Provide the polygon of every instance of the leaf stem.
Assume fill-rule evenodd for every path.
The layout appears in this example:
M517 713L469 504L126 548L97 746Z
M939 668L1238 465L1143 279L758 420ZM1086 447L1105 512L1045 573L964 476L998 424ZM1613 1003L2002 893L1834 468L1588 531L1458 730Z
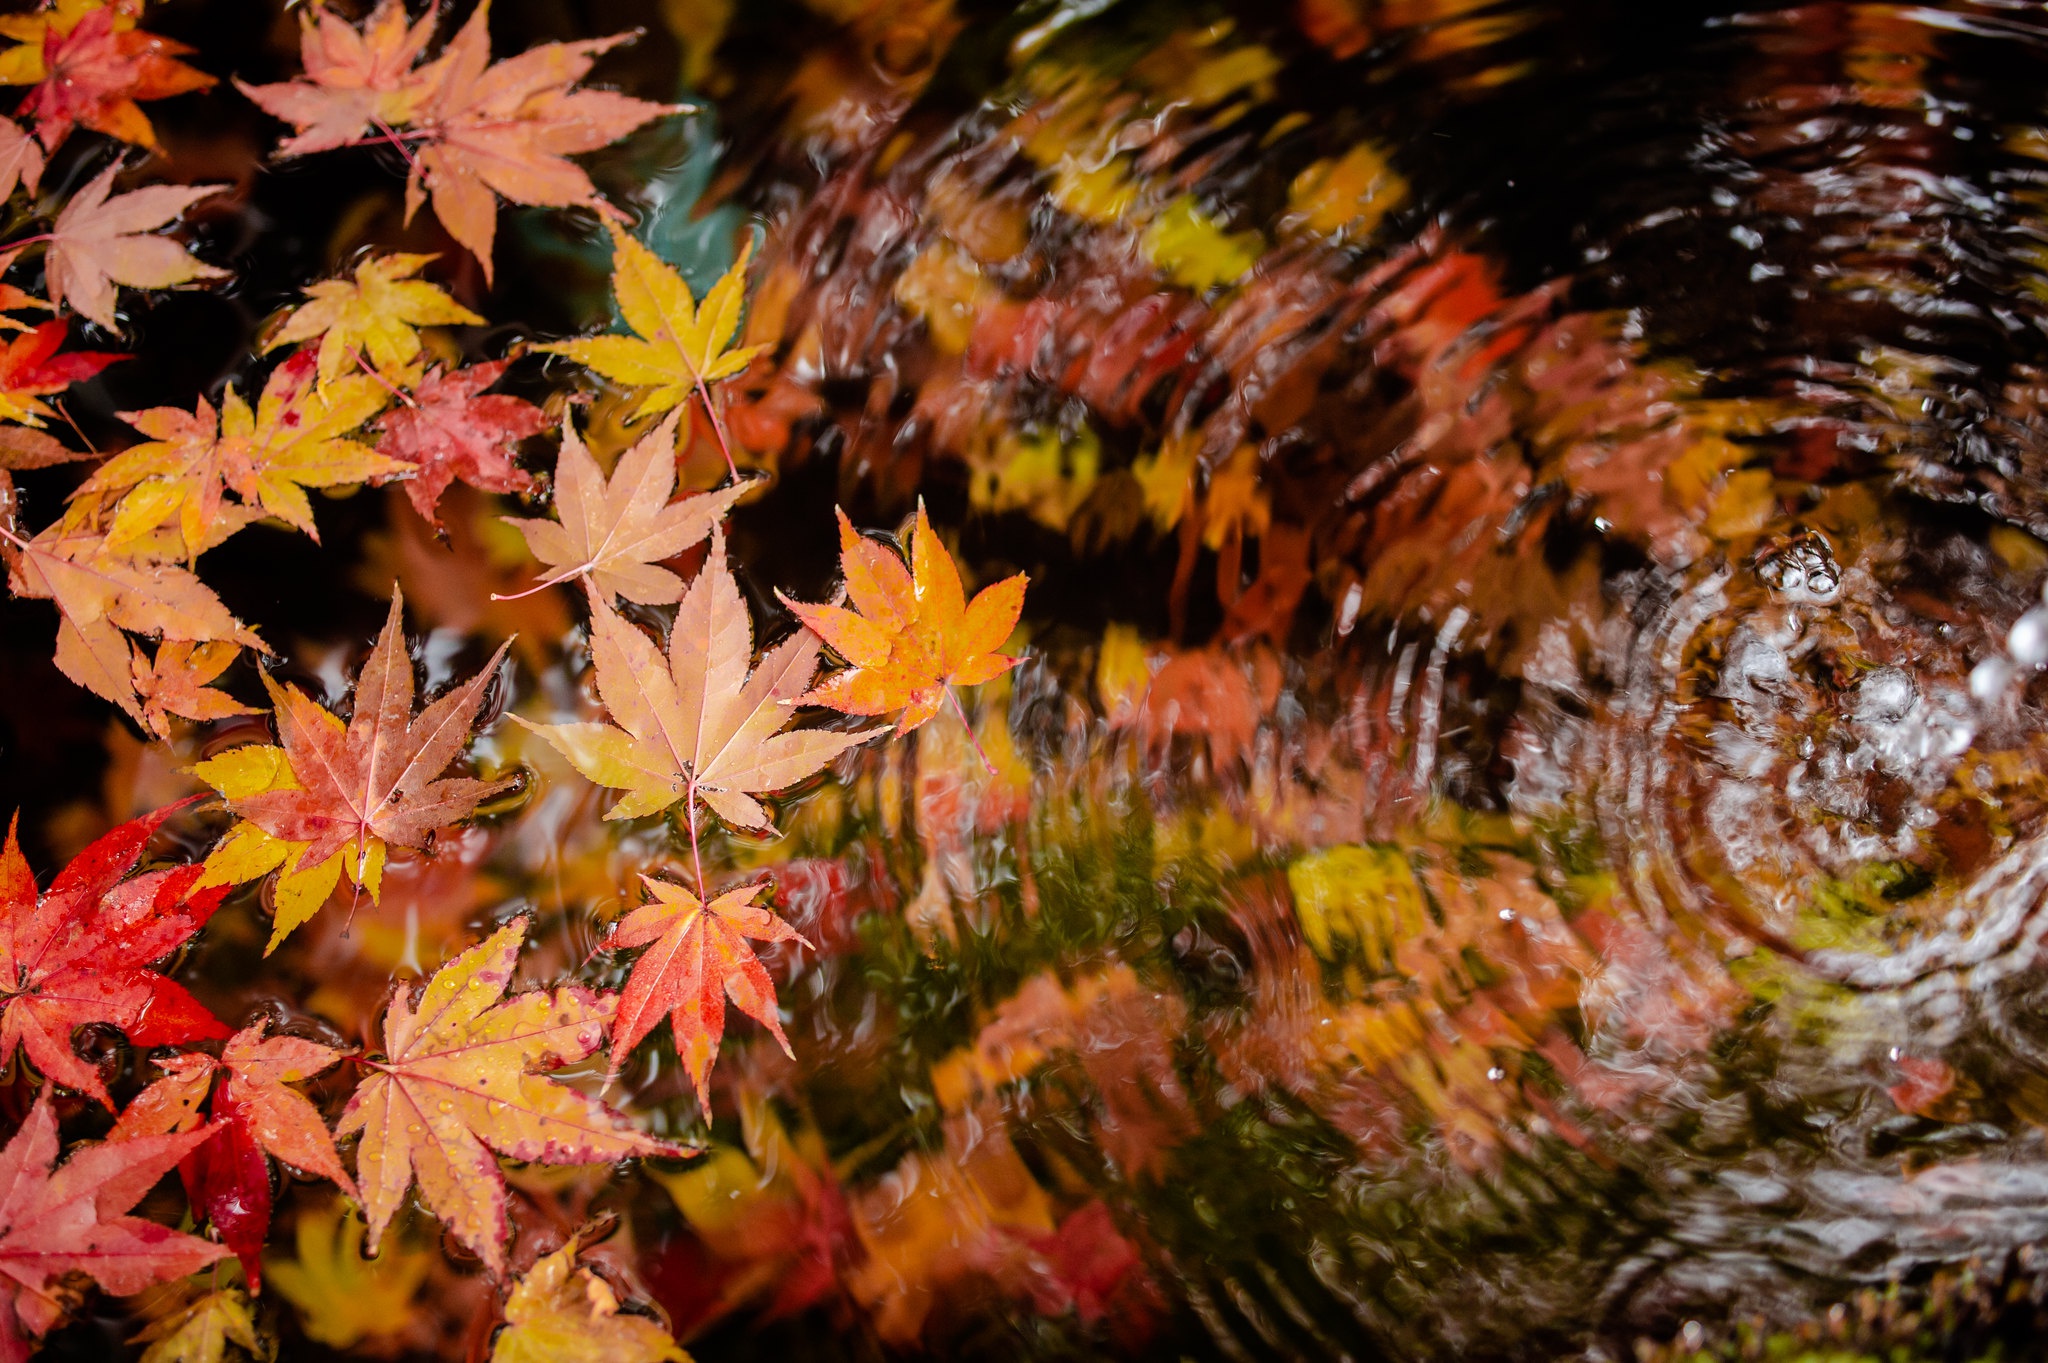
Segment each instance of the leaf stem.
M560 585L588 572L595 564L585 563L537 582L527 589L513 594L492 594L491 599L495 601L511 601L526 598L553 586Z
M966 712L956 689L949 685L945 690L955 712L961 721L974 751L981 761L988 775L993 778L1000 774L981 743L973 725Z
M707 901L700 849L697 815L697 785L693 774L686 787L687 817L699 902Z

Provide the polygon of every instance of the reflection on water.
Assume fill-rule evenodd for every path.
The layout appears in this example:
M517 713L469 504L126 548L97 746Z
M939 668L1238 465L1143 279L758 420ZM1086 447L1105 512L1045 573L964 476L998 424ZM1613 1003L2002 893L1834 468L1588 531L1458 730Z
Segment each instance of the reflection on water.
M767 215L750 327L781 347L743 380L731 427L778 486L734 531L759 606L776 586L814 600L830 568L778 529L841 500L867 525L893 524L923 495L981 581L1029 569L1031 662L977 698L980 759L957 717L854 755L784 817L780 842L712 841L722 879L764 872L810 949L768 952L796 1056L730 1036L708 1128L664 1046L646 1048L630 1097L657 1130L709 1136L705 1161L643 1170L613 1199L645 1287L705 1357L868 1357L925 1347L967 1357L1785 1357L1793 1341L1961 1357L2030 1347L2048 1228L2048 1009L2041 955L2048 912L2048 17L2030 5L1548 6L1463 0L1307 0L1279 7L1059 0L1010 15L947 0L815 4L802 19L734 11L718 53L730 158L719 190ZM535 770L528 797L427 864L393 865L382 908L324 917L287 951L323 1015L353 1027L394 967L429 968L484 913L540 912L539 974L587 957L644 863L682 855L662 824L600 825L604 797L502 726L485 762ZM521 631L521 713L587 717L594 704L567 597L490 600L520 575L481 499L451 498L451 548L399 517L371 540L371 576L396 574L444 653ZM255 927L199 964L223 981L261 940Z

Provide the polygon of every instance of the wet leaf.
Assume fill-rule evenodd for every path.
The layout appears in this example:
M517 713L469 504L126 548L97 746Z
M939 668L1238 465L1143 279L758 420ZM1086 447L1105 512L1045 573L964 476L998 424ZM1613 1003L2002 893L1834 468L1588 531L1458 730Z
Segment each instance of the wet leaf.
M617 308L634 335L585 338L546 345L538 349L562 354L627 387L648 390L636 409L639 418L667 412L684 403L694 392L708 395L709 385L741 372L765 346L729 348L738 335L752 243L745 245L731 268L710 288L699 306L684 278L609 219L614 249L612 286Z
M481 325L485 319L451 299L440 286L413 277L436 256L419 254L372 256L357 266L352 279L317 281L304 290L310 300L293 311L269 340L268 349L318 340L318 375L323 386L365 360L395 383L420 355L419 327L450 325Z
M694 1085L703 1112L710 1114L709 1076L723 1037L726 998L768 1029L787 1054L791 1049L778 1019L774 983L747 941L803 941L786 922L753 901L767 886L762 881L728 890L705 902L678 884L642 875L650 899L617 924L603 945L617 950L645 946L620 996L607 1082L613 1081L633 1048L658 1024L664 1012L670 1017L676 1048Z
M114 829L82 851L40 896L11 826L0 856L0 976L14 983L0 1006L0 1062L21 1051L50 1080L88 1094L112 1110L112 1101L95 1068L77 1055L70 1044L73 1029L91 1023L111 1024L139 1048L225 1037L228 1031L183 986L148 968L196 933L218 907L224 892L199 885L200 866L182 865L127 878L153 834L181 805L170 805Z
M217 679L240 653L238 645L224 640L198 644L165 639L151 658L138 648L133 651L131 672L135 693L141 705L144 722L160 739L169 737L171 715L176 715L203 722L259 712L207 684Z
M839 514L843 571L852 608L784 602L851 666L800 698L799 703L822 705L851 714L880 715L900 710L898 733L913 730L935 715L952 685L978 685L1014 667L1017 660L994 651L1012 634L1021 612L1027 580L1022 573L982 590L968 602L953 558L933 532L921 503L910 539L910 568L893 552L858 535L842 510Z
M186 1275L226 1255L224 1248L126 1213L189 1150L207 1138L206 1130L79 1146L53 1171L59 1151L57 1121L48 1096L43 1095L0 1155L0 1204L7 1208L6 1225L0 1229L0 1264L5 1270L5 1301L0 1306L0 1350L25 1359L28 1340L38 1339L63 1319L74 1302L55 1280L73 1272L85 1274L110 1294L127 1295L164 1281Z
M750 616L727 564L723 534L715 531L707 563L685 593L671 632L666 662L651 641L600 598L592 603L592 651L599 691L613 723L537 725L514 716L514 720L544 737L591 781L628 792L604 817L611 819L644 817L682 802L694 830L698 800L735 828L769 828L768 811L753 797L787 788L877 732L782 731L793 716L792 706L812 680L820 648L812 635L799 633L771 649L750 672L754 644Z
M442 776L463 750L505 648L502 644L482 671L414 714L415 680L403 638L402 595L395 591L387 621L357 680L354 708L346 725L291 685L279 686L267 677L282 746L256 745L233 749L193 767L241 819L208 857L204 885L227 885L257 878L280 868L277 915L267 953L318 910L343 874L376 899L388 847L424 848L435 831L466 818L505 783Z
M520 494L532 490L534 479L511 461L520 441L548 429L551 421L537 406L513 396L482 392L501 378L509 362L498 361L455 370L429 369L406 400L386 411L377 423L379 453L416 469L402 484L418 515L439 527L438 501L451 482L458 480L485 491Z
M491 1363L657 1363L661 1360L688 1363L688 1356L653 1318L622 1313L613 1290L589 1269L575 1265L581 1245L574 1236L563 1248L539 1260L519 1281L505 1303L506 1325L493 1342Z
M136 103L212 87L216 79L175 59L193 49L137 28L121 6L94 6L67 16L60 5L54 13L11 24L6 34L23 42L19 52L40 38L40 54L15 58L13 51L0 58L0 83L20 83L19 78L33 71L34 86L23 98L16 115L33 120L44 147L54 152L75 124L143 147L156 148L154 130Z
M117 161L72 195L53 223L45 261L51 303L69 307L109 330L120 331L116 308L117 286L145 289L164 289L198 281L227 277L228 272L196 260L177 241L151 233L170 223L194 203L228 189L229 185L153 186L108 197L114 178L122 168Z
M495 1155L545 1164L608 1164L636 1156L679 1153L673 1146L635 1131L619 1113L544 1074L597 1052L617 1007L617 997L570 986L505 996L529 921L520 918L440 968L416 1002L405 984L394 991L384 1019L384 1055L363 1060L367 1071L337 1128L337 1135L362 1134L357 1163L373 1252L415 1181L423 1201L493 1273L503 1275L508 1230L505 1181Z
M586 578L593 593L646 604L669 604L683 599L683 583L675 573L654 565L704 540L753 484L739 481L721 490L670 500L676 481L675 443L679 418L672 416L647 433L624 453L607 481L571 423L565 426L555 474L554 495L557 520L505 518L522 533L535 556L554 570L546 580L551 583Z
M69 332L69 323L55 318L0 346L0 420L40 427L53 412L40 398L63 391L74 384L91 378L112 364L130 357L116 353L84 351L58 352Z
M241 1289L231 1287L204 1295L182 1310L155 1322L130 1342L149 1344L141 1357L141 1363L224 1363L230 1344L258 1356L263 1351L248 1298Z
M368 375L345 376L323 386L316 384L314 355L301 351L271 371L254 412L231 385L218 412L202 397L193 412L167 406L122 414L122 418L151 438L110 459L74 495L117 495L119 500L107 538L115 546L131 543L175 519L186 547L202 543L232 491L246 508L278 517L318 541L308 490L401 475L411 469L348 437L386 404L387 391Z

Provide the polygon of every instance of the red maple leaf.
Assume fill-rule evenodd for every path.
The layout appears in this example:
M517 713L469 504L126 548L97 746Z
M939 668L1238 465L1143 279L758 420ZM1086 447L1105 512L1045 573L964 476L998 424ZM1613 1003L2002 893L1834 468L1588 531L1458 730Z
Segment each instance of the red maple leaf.
M614 1078L635 1045L669 1013L677 1052L689 1073L704 1112L710 1112L708 1079L723 1038L726 998L767 1028L787 1053L791 1049L778 1019L774 983L746 938L770 942L805 940L770 910L750 902L768 885L760 881L731 889L705 903L679 884L642 876L652 898L620 922L602 946L617 949L647 946L622 991L613 1035L610 1078Z
M181 1160L179 1167L195 1216L203 1217L241 1262L251 1287L261 1289L261 1256L273 1211L269 1154L298 1169L330 1179L354 1198L355 1185L341 1165L325 1122L310 1100L286 1086L329 1069L344 1056L339 1050L303 1038L264 1035L266 1024L260 1020L230 1038L218 1059L200 1052L183 1053L158 1062L167 1074L130 1102L108 1139L127 1140L197 1129L201 1105L210 1102L212 1134Z
M56 1120L46 1093L0 1155L0 1363L19 1363L29 1357L33 1343L66 1315L79 1298L62 1280L82 1272L112 1295L131 1295L157 1283L188 1275L227 1254L220 1246L145 1219L125 1215L185 1153L211 1136L211 1128L79 1146L60 1168L51 1169L60 1148Z
M546 430L552 422L540 408L515 396L483 393L503 375L509 361L496 361L453 371L429 370L405 404L388 410L375 427L383 434L377 449L387 457L418 465L403 485L418 514L438 527L437 503L449 484L457 479L487 492L522 493L532 489L534 478L511 462L518 441Z
M0 858L0 1065L10 1061L19 1047L48 1079L86 1093L111 1108L112 1102L95 1068L71 1047L72 1029L92 1022L112 1025L138 1047L152 1047L228 1036L227 1030L184 987L147 967L182 945L211 916L227 889L194 890L204 868L198 865L177 866L124 880L158 826L189 801L181 801L119 826L80 852L40 897L12 825Z
M75 383L90 379L115 362L129 358L119 353L76 351L61 355L57 353L68 333L69 323L62 319L52 319L0 345L0 417L23 419L8 408L17 408L35 417L47 415L46 407L33 399L62 391Z
M191 48L139 29L117 30L113 8L92 10L66 32L53 25L44 32L44 79L28 91L17 113L35 120L37 137L53 151L76 123L124 141L153 148L157 145L153 130L136 103L211 87L215 78L174 59Z

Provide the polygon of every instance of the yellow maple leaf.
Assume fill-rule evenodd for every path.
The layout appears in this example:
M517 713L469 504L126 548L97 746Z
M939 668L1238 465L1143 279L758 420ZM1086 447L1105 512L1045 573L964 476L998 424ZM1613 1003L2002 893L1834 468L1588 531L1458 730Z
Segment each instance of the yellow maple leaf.
M539 1260L514 1288L505 1305L506 1327L494 1341L490 1363L687 1363L690 1358L659 1323L648 1316L622 1314L614 1291L590 1269L575 1265L581 1243L573 1236L563 1248Z
M710 401L709 385L743 371L763 346L729 349L740 327L751 241L732 266L708 291L699 305L683 277L614 223L607 222L614 241L613 293L620 313L633 336L605 335L543 345L538 349L564 355L627 387L647 389L636 412L638 419L660 414L683 404L694 392L702 395L723 446L727 444L722 419Z
M182 1309L158 1320L130 1341L149 1344L140 1363L223 1363L229 1343L258 1356L262 1347L249 1301L242 1288L231 1287L197 1297Z
M369 258L356 269L353 280L324 280L305 288L309 301L290 314L265 349L319 340L318 375L323 388L362 357L388 376L403 373L421 353L420 326L481 325L485 319L455 301L437 285L412 277L436 256L429 254L396 254Z
M121 494L106 540L114 547L134 543L176 519L187 547L208 542L207 527L220 516L227 492L319 540L305 489L342 485L409 472L414 466L386 457L348 436L384 407L387 393L374 379L357 374L316 389L310 352L292 356L272 373L254 410L231 386L218 413L203 398L193 412L167 407L123 414L124 419L151 438L108 461L74 495Z
M572 985L505 996L531 919L519 918L438 969L416 1001L410 983L396 986L383 1021L383 1051L359 1061L366 1072L336 1128L337 1137L361 1133L356 1165L374 1249L415 1183L426 1206L496 1275L505 1272L505 1243L510 1231L506 1185L495 1155L544 1164L610 1164L637 1156L685 1153L680 1148L637 1132L623 1115L545 1073L596 1054L617 1008L617 997Z
M366 1227L342 1198L335 1198L324 1207L302 1213L295 1228L296 1259L265 1259L263 1280L296 1308L302 1329L310 1340L337 1349L349 1349L370 1337L395 1333L408 1322L413 1301L430 1270L433 1254L408 1246L387 1246L375 1258L367 1259L360 1253Z

